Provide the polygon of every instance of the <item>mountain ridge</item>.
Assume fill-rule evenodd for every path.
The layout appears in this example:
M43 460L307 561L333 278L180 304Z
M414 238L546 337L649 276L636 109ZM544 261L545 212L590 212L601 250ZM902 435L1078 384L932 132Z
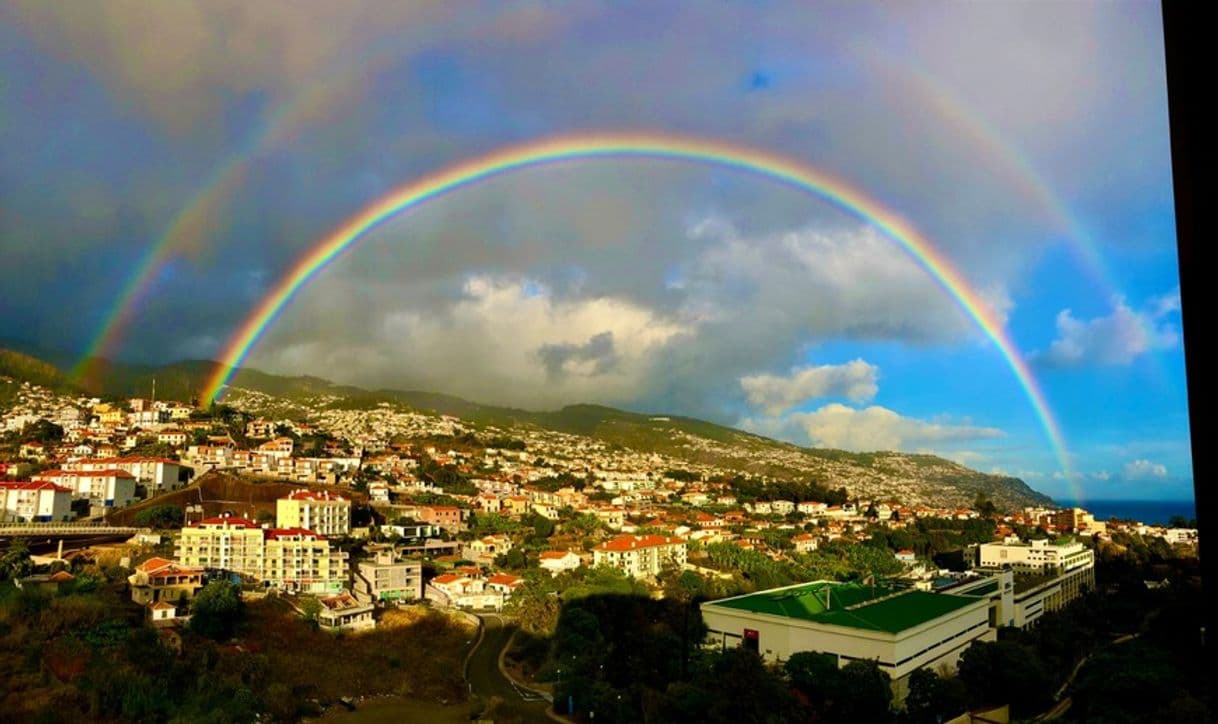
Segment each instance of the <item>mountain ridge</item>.
M241 367L230 381L229 400L244 400L243 409L277 415L292 407L315 412L322 409L369 410L388 404L419 412L456 417L477 427L511 428L524 427L594 438L640 452L666 455L693 464L717 466L749 474L784 479L812 478L828 484L845 480L853 492L881 497L932 500L967 507L979 492L1006 508L1053 502L1018 478L983 473L938 456L890 451L857 452L804 447L696 418L662 413L642 413L591 403L576 403L546 412L476 403L451 394L414 390L368 389L338 384L312 375L284 376ZM150 395L154 377L158 398L195 402L217 363L204 360L188 360L157 366L95 360L93 378L81 387L92 394L114 398ZM54 365L28 355L0 349L0 360L21 359L23 364L9 366L48 378ZM66 384L66 376L61 371L57 379Z

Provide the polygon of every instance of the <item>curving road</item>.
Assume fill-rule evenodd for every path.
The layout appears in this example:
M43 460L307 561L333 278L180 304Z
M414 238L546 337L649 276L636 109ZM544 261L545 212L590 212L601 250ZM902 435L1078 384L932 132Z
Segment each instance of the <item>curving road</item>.
M466 678L472 693L489 702L493 696L503 702L498 709L499 713L517 715L529 722L551 722L546 712L549 702L540 695L516 684L503 673L499 667L500 657L515 630L515 625L496 614L479 614L482 624L478 641L466 664Z

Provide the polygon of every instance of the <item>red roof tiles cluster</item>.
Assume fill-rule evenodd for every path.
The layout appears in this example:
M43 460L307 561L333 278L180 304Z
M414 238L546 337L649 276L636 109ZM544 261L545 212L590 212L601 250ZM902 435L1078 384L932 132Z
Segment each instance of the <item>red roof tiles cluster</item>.
M616 537L599 545L596 549L607 551L627 551L642 548L684 543L680 538L650 534L641 536L624 534Z
M60 492L72 492L69 488L63 487L50 482L42 481L37 482L0 482L0 489L9 490L50 490Z

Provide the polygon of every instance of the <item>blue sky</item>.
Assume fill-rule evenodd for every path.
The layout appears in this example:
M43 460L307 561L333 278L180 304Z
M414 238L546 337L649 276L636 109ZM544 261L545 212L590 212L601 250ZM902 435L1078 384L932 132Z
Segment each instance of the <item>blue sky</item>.
M7 0L0 3L0 239L5 258L0 338L46 349L83 351L142 257L234 158L242 173L209 212L203 233L181 241L114 353L135 362L214 357L245 315L298 257L343 220L397 185L508 145L559 134L616 130L718 139L778 154L844 179L921 230L1001 316L1060 420L1074 475L1061 471L1033 409L999 353L948 297L875 228L822 202L759 178L697 165L641 160L571 163L522 171L447 196L382 226L310 283L254 351L249 363L267 371L315 374L359 385L430 389L535 409L582 401L700 416L809 445L938 452L981 470L1014 474L1052 495L1098 498L1192 497L1160 19L1152 3L545 3L156 3L56 4ZM1092 248L1098 267L1076 252Z

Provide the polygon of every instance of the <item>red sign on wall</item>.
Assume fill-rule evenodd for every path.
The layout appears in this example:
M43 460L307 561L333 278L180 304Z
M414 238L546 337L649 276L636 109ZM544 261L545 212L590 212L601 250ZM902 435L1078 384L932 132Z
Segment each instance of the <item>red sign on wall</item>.
M759 640L759 632L756 630L746 628L743 633L745 640Z

